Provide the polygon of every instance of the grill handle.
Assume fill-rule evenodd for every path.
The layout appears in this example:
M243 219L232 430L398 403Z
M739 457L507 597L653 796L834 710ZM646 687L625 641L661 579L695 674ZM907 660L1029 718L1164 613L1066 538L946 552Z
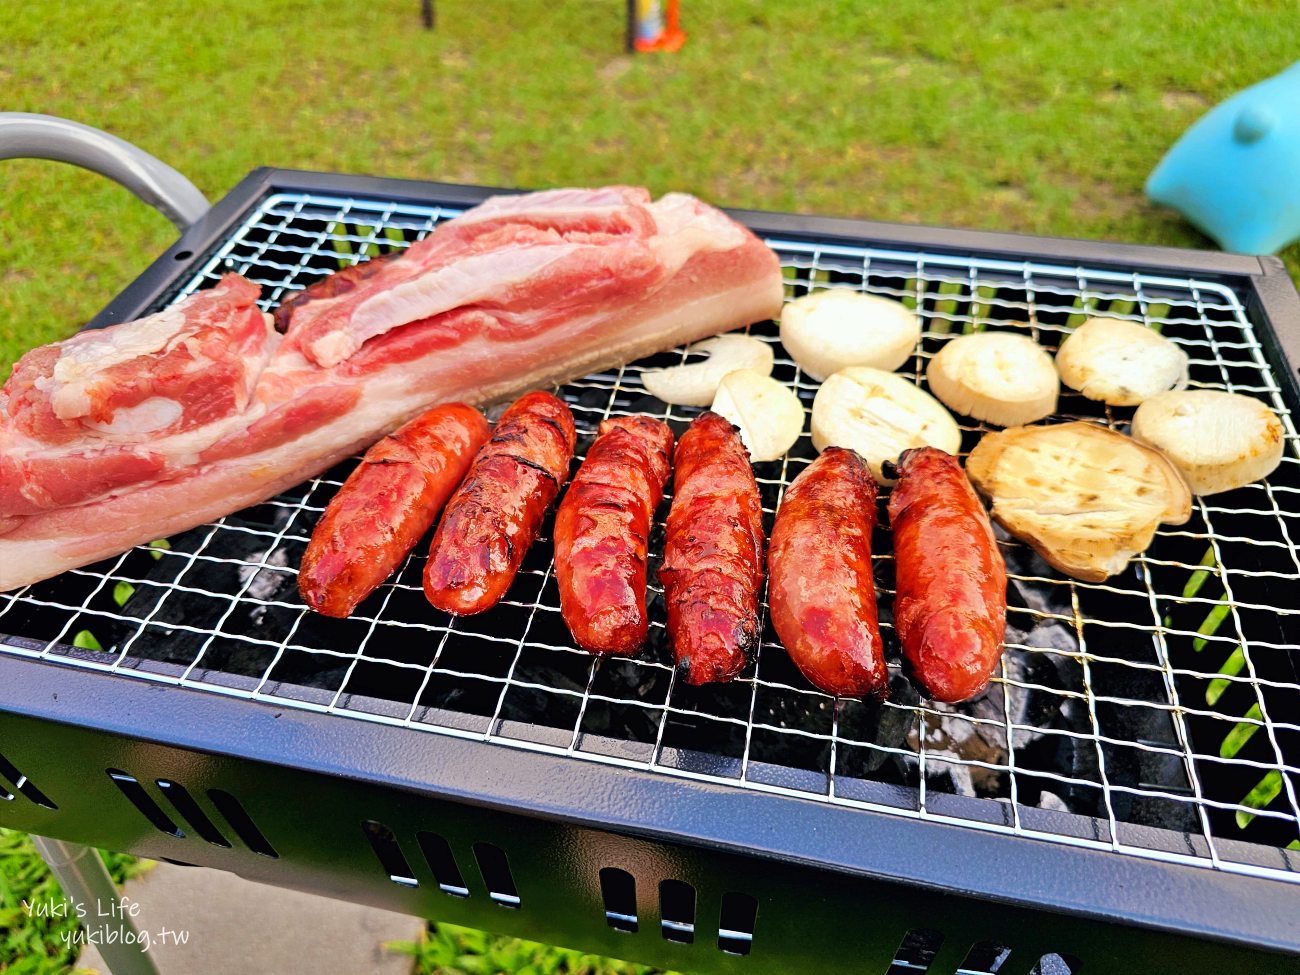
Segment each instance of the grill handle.
M4 111L0 116L0 158L40 158L69 163L103 175L124 186L142 200L157 209L182 232L210 209L207 199L185 176L134 145L108 133L80 123L52 116Z

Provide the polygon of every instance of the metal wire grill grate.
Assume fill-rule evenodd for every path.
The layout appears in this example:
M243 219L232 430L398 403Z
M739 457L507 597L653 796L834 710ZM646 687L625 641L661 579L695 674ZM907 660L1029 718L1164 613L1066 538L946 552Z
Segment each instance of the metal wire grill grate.
M1249 393L1278 410L1290 441L1283 465L1269 481L1198 502L1191 523L1161 531L1152 547L1122 574L1098 585L1066 580L1019 543L1002 539L1011 579L1007 651L987 697L952 708L921 701L894 665L891 699L882 705L833 700L805 683L767 625L757 659L732 684L694 689L676 681L662 623L661 591L652 584L650 644L639 659L599 661L573 648L560 618L547 533L535 544L504 603L484 616L457 620L432 611L419 588L425 545L346 622L307 613L297 596L295 570L316 520L351 468L348 463L253 509L0 598L0 651L351 717L841 804L1300 882L1300 678L1297 673L1300 509L1300 463L1295 426L1252 325L1232 290L1211 282L1091 269L771 240L783 260L789 297L826 286L847 286L902 300L923 315L923 338L905 371L923 384L925 363L951 336L990 326L1023 331L1050 348L1090 313L1130 318L1162 331L1191 354L1193 385ZM283 193L266 200L172 300L234 268L262 284L267 308L324 274L417 239L457 210ZM580 428L579 457L601 419L649 412L682 431L697 410L671 408L644 393L638 367L683 361L682 350L563 386ZM769 528L783 489L815 455L806 433L785 460L756 466ZM875 545L882 623L889 643L893 569L888 533L881 528ZM1065 391L1058 415L1123 426L1131 416ZM775 371L809 406L816 389L778 346ZM964 450L970 450L986 427L964 424ZM776 326L762 322L752 332L775 344ZM651 550L662 547L662 516Z

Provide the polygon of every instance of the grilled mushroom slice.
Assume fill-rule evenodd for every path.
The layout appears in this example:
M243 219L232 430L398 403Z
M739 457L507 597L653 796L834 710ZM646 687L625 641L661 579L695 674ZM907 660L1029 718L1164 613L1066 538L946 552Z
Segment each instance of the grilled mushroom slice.
M780 337L782 344L807 376L820 382L841 369L853 366L868 366L888 371L898 369L913 353L922 331L918 315L900 302L842 287L818 290L787 303L780 316Z
M1188 383L1189 357L1180 347L1154 330L1132 321L1106 318L1091 318L1080 325L1062 344L1056 356L1056 364L1063 382L1088 398L1116 406L1135 406L1152 396L1172 388L1182 389Z
M1056 425L1017 427L985 436L968 457L967 472L975 487L991 501L991 516L1012 534L1030 544L1050 565L1077 579L1098 582L1121 571L1133 557L1147 549L1159 524L1184 524L1191 516L1191 491L1176 467L1162 453L1102 426L1082 421Z
M990 331L960 336L951 340L934 356L927 369L927 380L935 396L953 411L1000 426L1012 426L1036 422L1056 411L1060 379L1052 359L1045 349L1027 335L1003 331Z
M817 391L812 408L811 433L813 444L819 452L832 445L853 449L867 461L877 482L882 485L893 484L882 471L882 462L895 460L908 448L930 445L955 455L961 448L961 431L951 414L933 397L903 376L869 367L859 366L844 369L830 376Z
M1165 392L1145 401L1135 412L1132 425L1133 438L1162 450L1181 471L1195 494L1204 496L1230 490L1268 477L1281 463L1284 447L1283 424L1266 404L1246 395L1203 389Z

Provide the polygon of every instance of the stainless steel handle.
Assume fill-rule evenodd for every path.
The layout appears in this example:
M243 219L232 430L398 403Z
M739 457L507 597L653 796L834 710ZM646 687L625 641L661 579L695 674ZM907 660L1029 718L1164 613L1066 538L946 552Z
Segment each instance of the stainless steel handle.
M182 174L132 144L98 129L65 119L39 114L4 112L0 114L0 158L39 158L70 163L104 175L127 188L139 198L157 209L182 231L209 210L209 203L202 193Z

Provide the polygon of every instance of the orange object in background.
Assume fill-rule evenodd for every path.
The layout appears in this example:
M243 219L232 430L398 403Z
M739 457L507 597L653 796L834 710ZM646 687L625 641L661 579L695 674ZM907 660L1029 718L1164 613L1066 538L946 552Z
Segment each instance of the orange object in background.
M629 17L628 48L640 52L662 51L673 52L681 48L686 39L686 34L680 29L678 0L666 0L666 4L661 4L660 0L629 0L628 11Z

